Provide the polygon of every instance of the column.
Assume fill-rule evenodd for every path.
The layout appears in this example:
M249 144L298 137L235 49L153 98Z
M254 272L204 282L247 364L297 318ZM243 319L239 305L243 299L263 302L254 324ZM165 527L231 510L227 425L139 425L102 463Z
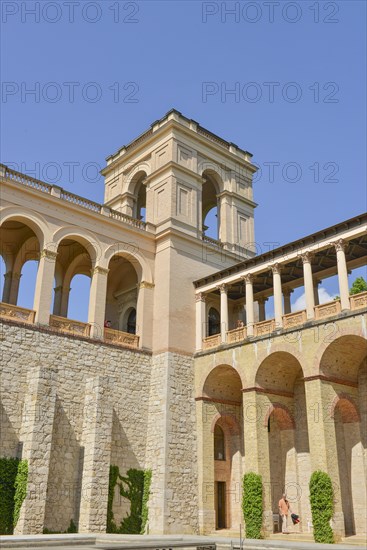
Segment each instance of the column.
M350 309L349 290L347 267L345 255L345 250L346 244L344 240L340 238L334 245L336 250L337 264L339 287L339 292L342 310Z
M144 281L142 281L138 286L137 309L137 321L136 332L139 337L139 348L152 349L153 306L154 288L154 284Z
M91 272L92 277L90 291L90 295L88 315L88 322L91 326L90 337L98 339L103 339L104 335L104 328L107 287L107 277L109 270L100 266L96 266Z
M283 315L282 306L282 296L281 273L281 268L280 264L276 263L271 267L273 274L273 282L274 304L274 309L276 329L282 328L283 324L282 315Z
M266 318L265 304L268 299L269 298L267 298L262 297L257 300L259 305L259 321L264 321Z
M54 288L54 298L53 315L57 315L58 316L60 315L62 298L62 285L58 285L60 286Z
M22 458L28 462L28 475L27 494L21 508L19 519L14 532L15 535L36 534L43 534L44 522L47 499L47 487L49 476L53 429L56 401L56 379L57 373L51 368L38 367L28 367L28 373L25 399L23 408L22 423L20 434L20 440L23 444Z
M52 292L54 281L55 266L57 254L57 252L47 249L43 249L40 254L40 259L38 268L33 308L36 312L35 317L35 323L47 325L49 322L52 299Z
M314 296L314 286L312 272L311 259L312 255L308 252L304 252L301 256L303 263L303 269L304 283L306 306L306 313L307 319L314 319L314 309L315 305Z
M62 290L61 299L60 311L59 315L63 317L67 317L68 309L69 297L71 289L71 287L66 286L68 287L63 286Z
M311 471L320 470L326 472L330 476L333 483L334 495L334 506L333 527L334 533L340 536L344 536L344 516L342 511L339 470L335 428L334 422L330 415L331 405L335 396L335 392L330 384L315 377L310 377L309 379L305 378L306 410L311 463Z
M202 350L202 341L206 334L205 327L206 329L206 298L205 294L201 293L197 293L195 296L196 304L196 351Z
M2 302L5 303L9 303L11 286L12 278L12 273L13 272L9 271L4 274L4 285L3 289Z
M244 278L245 283L246 305L246 318L247 336L253 336L254 332L254 310L253 287L253 275L247 274Z
M291 294L293 293L293 289L288 288L284 288L286 289L283 289L283 294L284 310L284 314L292 313L291 312Z
M228 290L226 284L222 284L219 286L220 294L220 304L221 326L221 342L224 343L226 342L226 333L228 329L228 296L227 294Z
M314 280L314 300L315 306L319 305L319 294L318 287L321 283L321 281Z
M11 278L9 296L9 304L15 305L17 304L19 288L21 273L13 272L12 271Z
M106 529L110 462L111 450L113 407L109 385L107 377L96 376L88 379L86 383L83 419L83 426L81 442L84 449L84 457L81 490L81 495L79 521L79 532L104 533Z

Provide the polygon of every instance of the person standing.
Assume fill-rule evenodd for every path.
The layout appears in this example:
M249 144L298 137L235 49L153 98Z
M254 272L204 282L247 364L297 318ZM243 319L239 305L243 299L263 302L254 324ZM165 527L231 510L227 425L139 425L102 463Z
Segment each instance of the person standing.
M283 493L282 498L280 499L278 504L279 508L279 512L282 518L282 533L285 534L289 534L287 522L288 518L288 515L290 511L290 506L289 502L286 497L286 494Z

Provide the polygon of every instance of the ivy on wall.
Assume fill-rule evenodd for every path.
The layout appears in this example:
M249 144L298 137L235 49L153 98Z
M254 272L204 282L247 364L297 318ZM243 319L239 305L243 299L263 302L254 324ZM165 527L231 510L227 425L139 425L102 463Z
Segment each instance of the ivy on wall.
M330 520L332 519L334 507L334 499L332 483L330 476L326 473L321 471L315 471L311 476L309 485L310 491L310 498L314 538L315 542L326 543L334 543L334 538L332 529L330 525Z
M243 490L242 507L246 528L246 538L255 539L259 539L263 538L261 534L263 513L263 495L262 480L261 476L253 472L249 472L243 476Z
M13 534L14 527L15 527L19 518L20 509L27 492L28 468L27 461L9 457L0 458L0 534L5 535Z
M113 533L136 534L143 534L145 529L148 518L148 503L152 473L151 470L145 470L129 469L125 477L120 475L118 466L110 465L107 522L107 533ZM130 514L123 519L118 527L114 521L113 504L115 490L116 484L119 488L120 495L124 497L130 501Z

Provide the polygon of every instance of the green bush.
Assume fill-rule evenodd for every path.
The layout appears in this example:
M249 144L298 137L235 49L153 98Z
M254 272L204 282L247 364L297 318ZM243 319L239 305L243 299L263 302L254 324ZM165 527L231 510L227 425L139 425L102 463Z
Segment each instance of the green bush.
M73 520L71 518L69 526L66 531L55 531L45 528L43 530L43 534L57 534L74 533L78 533L77 528Z
M315 471L311 476L309 485L310 491L310 498L314 538L315 542L326 543L334 543L333 531L330 525L330 521L333 515L333 503L334 499L333 492L332 483L329 475L321 471Z
M0 535L6 535L13 534L14 501L15 489L14 485L18 470L19 459L15 458L9 458L5 457L0 459Z
M263 492L261 476L250 471L249 473L245 474L243 480L243 495L242 504L243 514L246 526L246 538L255 539L259 539L263 538L261 533L263 512Z
M148 517L148 509L147 504L149 497L151 474L150 470L145 470L129 469L126 477L121 476L118 467L111 465L110 467L108 500L107 517L107 533L113 533L136 534L144 533L145 527ZM124 497L130 501L130 514L124 518L119 527L114 523L113 505L114 495L116 484L119 488L120 495Z
M14 513L13 522L14 528L18 521L22 504L25 498L27 493L28 471L28 464L26 460L21 460L18 465L18 469L14 485L15 489L14 502Z

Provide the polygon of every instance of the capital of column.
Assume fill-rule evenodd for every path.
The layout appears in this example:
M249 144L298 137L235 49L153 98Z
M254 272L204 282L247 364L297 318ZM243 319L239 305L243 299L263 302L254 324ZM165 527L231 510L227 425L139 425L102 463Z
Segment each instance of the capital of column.
M59 253L52 250L47 249L43 249L40 254L40 258L45 258L49 260L55 261L57 257L58 254Z
M253 274L247 274L243 276L242 279L243 280L245 284L250 284L252 283L254 278Z
M223 293L227 294L228 290L228 286L224 283L219 285L218 284L217 289L219 289L219 290L221 294Z
M61 292L63 290L63 286L61 285L60 285L54 288L55 293L56 292Z
M286 296L290 296L294 291L294 289L288 288L283 288L283 295Z
M91 275L93 278L93 275L98 274L106 275L107 276L109 272L109 269L104 268L100 266L95 266L91 271Z
M198 302L205 302L206 300L206 295L204 293L200 292L200 293L195 294L195 301Z
M336 241L331 244L335 247L336 252L341 251L345 251L347 244L347 243L344 239L340 239Z
M275 263L270 266L273 273L274 274L280 274L282 270L282 265L278 263Z
M21 273L17 272L13 272L12 274L12 278L16 280L20 280L20 279L22 275ZM9 273L11 273L10 271Z
M302 253L301 252L300 256L302 260L303 263L311 263L311 262L313 255L310 251L306 251Z
M7 279L11 279L13 274L12 271L9 271L5 273L4 276L5 280Z
M150 283L146 281L142 281L141 283L137 285L139 289L145 289L143 288L149 289L153 289L155 285L153 284L155 283Z
M259 297L258 299L257 297L257 302L260 304L264 304L268 301L268 297Z

